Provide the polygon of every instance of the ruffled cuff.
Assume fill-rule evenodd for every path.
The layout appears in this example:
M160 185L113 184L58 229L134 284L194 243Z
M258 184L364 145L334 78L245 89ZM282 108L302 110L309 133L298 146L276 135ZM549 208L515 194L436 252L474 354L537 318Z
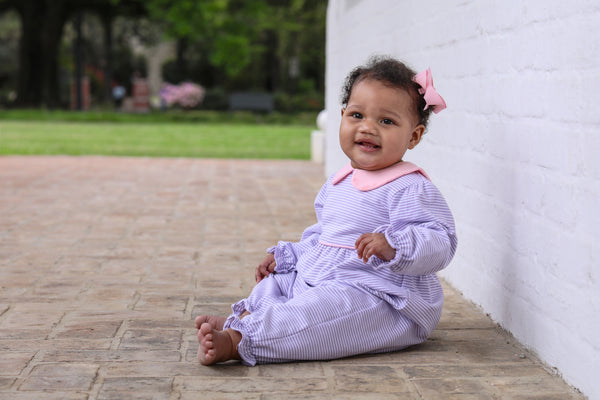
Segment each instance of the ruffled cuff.
M256 365L256 359L251 351L252 347L252 342L243 323L240 319L240 317L246 310L246 303L244 299L232 305L232 309L233 313L227 318L223 328L223 330L232 329L241 333L242 337L237 349L239 355L240 355L243 364L250 366Z
M278 273L287 273L292 272L295 268L295 257L288 248L289 243L281 241L278 244L278 245L270 247L267 251L275 256L276 265L275 272Z
M240 332L242 336L239 344L237 350L240 357L242 359L242 363L248 366L255 366L257 362L254 356L251 351L252 347L253 347L251 339L247 333L244 327L243 321L236 317L235 319L231 321L229 327L234 330Z

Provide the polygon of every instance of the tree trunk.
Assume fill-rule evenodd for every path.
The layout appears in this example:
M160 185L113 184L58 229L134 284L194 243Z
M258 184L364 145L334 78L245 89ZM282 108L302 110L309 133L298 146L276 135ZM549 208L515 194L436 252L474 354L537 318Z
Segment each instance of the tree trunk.
M75 109L82 111L83 106L82 91L83 63L82 40L82 31L81 27L82 23L82 12L78 11L75 17L74 25L75 27L76 35L74 47L74 59L75 71L74 75L75 89Z
M44 54L42 104L47 107L52 108L59 107L61 103L59 79L59 58L60 44L67 15L66 1L54 0L46 0L47 5L46 22L44 26L42 39Z
M186 53L188 46L188 42L187 38L179 38L176 43L176 63L178 78L183 81L188 79L188 71ZM174 83L179 83L178 81Z
M44 23L45 3L39 4L34 0L24 0L17 9L21 17L21 37L19 45L19 70L17 92L17 104L21 106L39 106L41 102L43 76L38 70L43 64L43 55L40 28Z
M266 32L265 45L266 49L264 58L265 62L265 67L267 72L266 77L265 87L268 92L275 92L279 90L280 82L280 61L278 55L278 37L275 31L270 30Z
M58 80L58 51L66 14L65 2L60 0L23 0L17 4L17 9L21 17L21 40L19 46L19 72L17 88L17 106L36 107L42 106L53 107L60 105L60 96Z
M113 67L112 54L113 50L112 37L112 31L113 15L109 10L102 12L101 16L104 32L104 73L105 89L104 100L106 104L112 103L112 83Z

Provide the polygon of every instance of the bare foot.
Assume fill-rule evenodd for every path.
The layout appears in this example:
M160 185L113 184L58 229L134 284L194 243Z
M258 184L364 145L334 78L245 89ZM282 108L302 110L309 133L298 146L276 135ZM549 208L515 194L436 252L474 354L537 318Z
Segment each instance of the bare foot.
M223 330L224 324L227 318L226 317L207 315L201 315L196 318L195 321L196 328L199 329L203 323L207 323L211 325L212 329L219 330Z
M222 331L216 330L208 323L202 323L198 331L198 337L199 345L197 357L202 365L210 365L219 362L235 359L239 360L240 357L237 351L237 346L241 339L241 334L235 330L229 329Z

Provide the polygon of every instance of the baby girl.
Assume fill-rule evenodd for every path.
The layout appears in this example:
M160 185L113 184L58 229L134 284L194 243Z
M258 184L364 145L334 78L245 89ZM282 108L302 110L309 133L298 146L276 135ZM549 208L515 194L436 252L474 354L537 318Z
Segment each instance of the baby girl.
M247 365L304 360L326 360L361 354L395 351L425 341L438 324L443 306L443 292L436 273L447 266L455 253L457 242L453 217L443 197L422 169L404 159L406 151L416 147L424 134L431 111L437 113L446 107L444 100L434 89L430 70L417 74L401 62L390 58L374 58L366 65L355 69L347 76L343 91L339 138L341 149L351 161L324 183L314 203L318 222L305 230L299 242L281 242L267 250L267 256L256 268L256 285L248 297L234 304L229 317L203 315L196 318L199 345L198 360L205 365L236 359Z

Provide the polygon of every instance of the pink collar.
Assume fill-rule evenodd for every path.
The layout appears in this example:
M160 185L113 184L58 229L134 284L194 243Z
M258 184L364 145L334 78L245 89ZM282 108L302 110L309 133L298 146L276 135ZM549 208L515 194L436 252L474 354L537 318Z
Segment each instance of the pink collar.
M428 175L421 168L410 162L400 162L389 167L380 170L372 171L352 168L351 164L349 163L337 172L333 178L332 182L333 186L339 183L350 174L353 173L351 182L354 187L361 191L369 191L380 187L400 177L414 172L418 172L428 179Z

